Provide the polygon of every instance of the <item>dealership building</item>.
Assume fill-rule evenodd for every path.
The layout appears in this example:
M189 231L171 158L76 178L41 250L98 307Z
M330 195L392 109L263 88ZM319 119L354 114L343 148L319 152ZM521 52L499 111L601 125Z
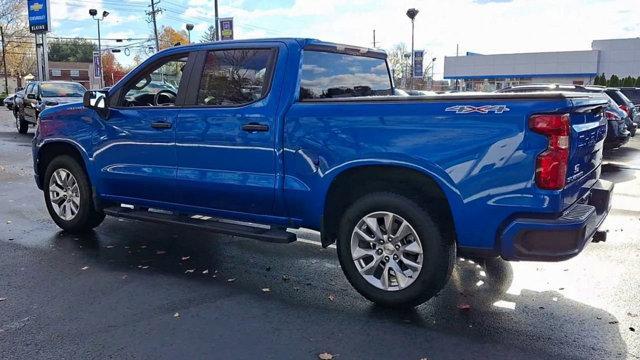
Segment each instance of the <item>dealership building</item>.
M459 88L470 91L487 91L499 89L509 86L537 83L557 83L583 85L592 83L596 75L604 73L608 77L614 74L621 78L629 76L640 77L640 38L622 39L596 40L592 42L591 50L487 55L468 53L464 56L445 57L444 66L444 78L453 81L458 84Z

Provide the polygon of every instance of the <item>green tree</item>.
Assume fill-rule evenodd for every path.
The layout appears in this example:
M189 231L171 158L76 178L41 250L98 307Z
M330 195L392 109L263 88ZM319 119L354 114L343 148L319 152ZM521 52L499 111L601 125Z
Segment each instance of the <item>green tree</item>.
M607 83L607 86L612 87L616 87L620 86L620 80L618 76L614 74L611 77Z
M593 80L593 84L596 85L600 85L601 80L600 80L601 78L599 74L595 76Z
M640 87L640 77L638 77L635 82L635 86L634 84L635 87Z
M216 31L216 29L214 25L209 25L209 26L202 36L200 42L211 42L215 41Z
M93 62L93 51L97 50L97 48L93 42L79 38L65 40L61 39L55 40L49 43L49 50L48 55L49 61L72 62Z
M629 76L625 78L622 84L622 86L627 87L631 87L635 85L636 79L630 76Z

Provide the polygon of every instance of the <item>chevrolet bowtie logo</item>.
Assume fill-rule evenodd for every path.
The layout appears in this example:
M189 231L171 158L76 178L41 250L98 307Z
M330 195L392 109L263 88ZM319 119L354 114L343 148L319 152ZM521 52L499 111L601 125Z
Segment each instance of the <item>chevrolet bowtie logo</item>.
M43 7L44 6L40 3L38 3L36 2L30 6L30 9L35 12L36 12L40 11Z

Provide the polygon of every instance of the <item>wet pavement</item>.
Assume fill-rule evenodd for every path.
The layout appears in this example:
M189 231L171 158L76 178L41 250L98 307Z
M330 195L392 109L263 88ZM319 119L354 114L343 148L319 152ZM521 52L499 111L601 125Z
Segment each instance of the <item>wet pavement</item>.
M109 218L91 234L79 237L61 232L50 219L32 176L30 146L33 130L27 135L16 134L10 111L0 110L0 358L5 359L130 359L167 359L190 358L237 359L317 359L319 353L331 353L338 359L445 359L512 358L640 359L640 138L634 139L625 147L607 154L602 177L616 182L613 208L603 227L609 231L607 243L591 244L579 257L560 263L511 263L500 260L480 261L459 258L451 281L438 297L415 309L398 311L377 307L359 296L349 285L340 269L334 248L321 249L317 233L301 231L302 240L292 244L272 244L155 224Z

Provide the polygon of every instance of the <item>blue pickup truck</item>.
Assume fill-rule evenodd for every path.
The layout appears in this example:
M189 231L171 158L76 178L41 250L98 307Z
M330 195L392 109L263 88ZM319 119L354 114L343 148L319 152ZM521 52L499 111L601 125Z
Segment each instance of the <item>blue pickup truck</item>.
M107 215L198 228L276 243L293 243L297 236L286 229L303 227L320 231L323 247L336 243L338 259L349 282L367 299L386 306L415 306L435 296L449 280L457 253L480 257L501 257L508 260L558 261L577 255L588 242L605 238L599 227L608 213L613 184L599 179L606 128L603 111L608 102L597 94L556 92L517 94L456 94L425 97L396 96L385 52L309 39L270 39L222 42L173 47L155 54L106 92L88 91L82 103L61 105L41 112L33 144L35 179L44 196L49 213L57 225L69 232L83 232L98 226Z

